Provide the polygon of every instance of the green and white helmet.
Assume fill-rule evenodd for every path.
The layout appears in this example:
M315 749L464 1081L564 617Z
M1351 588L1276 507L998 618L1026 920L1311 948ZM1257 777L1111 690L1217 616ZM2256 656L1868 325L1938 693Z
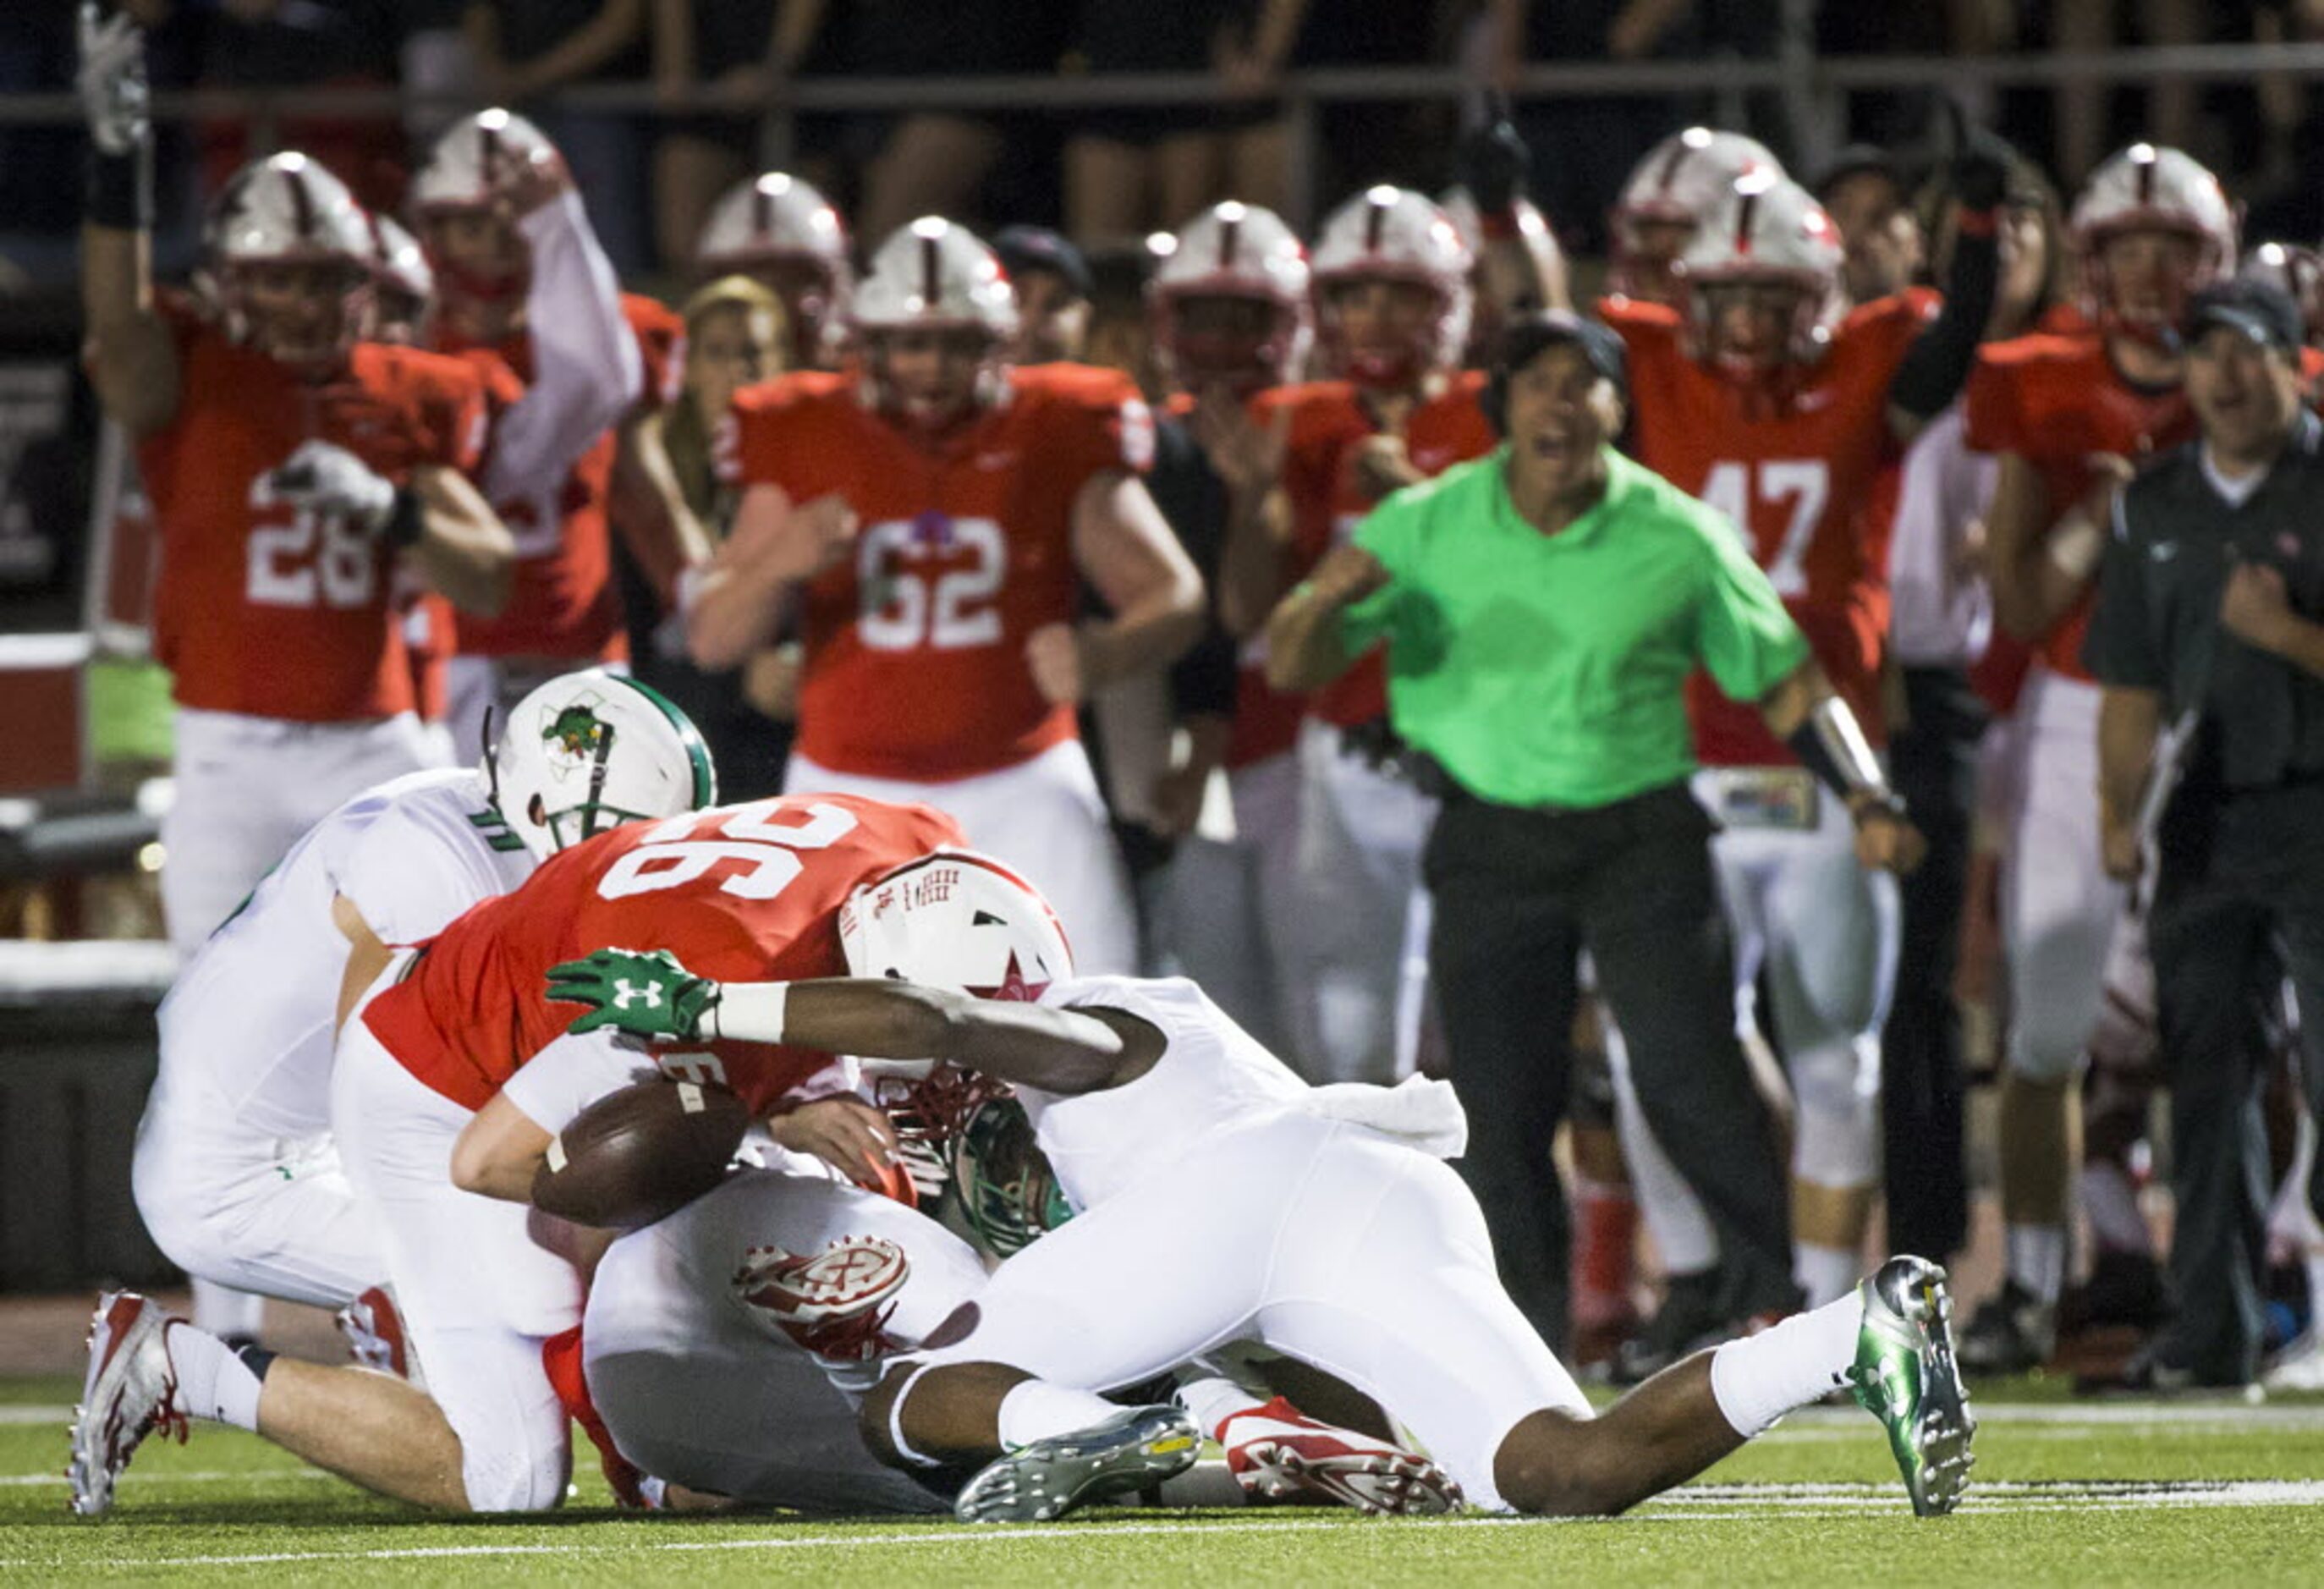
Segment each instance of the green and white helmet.
M691 719L659 693L631 678L593 669L559 676L532 691L513 708L487 767L501 817L538 859L627 822L665 818L711 807L716 802L715 773L710 753Z

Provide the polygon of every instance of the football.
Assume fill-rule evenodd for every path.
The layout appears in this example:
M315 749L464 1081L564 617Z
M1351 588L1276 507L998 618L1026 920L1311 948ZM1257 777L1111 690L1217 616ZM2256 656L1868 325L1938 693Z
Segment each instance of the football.
M733 1092L714 1084L658 1078L628 1086L597 1100L575 1117L551 1143L531 1187L531 1201L540 1210L582 1224L628 1231L653 1224L719 1185L751 1120L748 1111Z

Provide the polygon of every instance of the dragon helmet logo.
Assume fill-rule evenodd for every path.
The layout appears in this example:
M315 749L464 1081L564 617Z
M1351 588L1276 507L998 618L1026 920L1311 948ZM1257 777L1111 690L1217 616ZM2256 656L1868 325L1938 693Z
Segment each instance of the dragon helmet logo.
M576 703L560 708L542 732L550 763L567 771L584 768L597 761L610 746L613 733L613 726L597 715L591 703Z

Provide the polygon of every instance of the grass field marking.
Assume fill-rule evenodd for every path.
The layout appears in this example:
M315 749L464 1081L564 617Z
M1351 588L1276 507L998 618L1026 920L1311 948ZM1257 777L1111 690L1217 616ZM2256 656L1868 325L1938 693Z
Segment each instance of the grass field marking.
M294 1467L175 1472L156 1474L152 1482L158 1484L231 1483L237 1482L262 1483L280 1479L336 1481L337 1476L323 1470L303 1464ZM16 1488L51 1485L61 1488L69 1483L60 1468L53 1472L0 1475L0 1487Z

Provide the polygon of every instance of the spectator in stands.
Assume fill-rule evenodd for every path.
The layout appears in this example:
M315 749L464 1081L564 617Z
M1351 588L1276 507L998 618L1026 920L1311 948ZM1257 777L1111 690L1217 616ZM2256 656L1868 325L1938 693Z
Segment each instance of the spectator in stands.
M664 123L654 152L655 227L660 259L669 267L687 258L717 195L756 169L763 112L799 67L822 22L824 0L651 0L652 79L667 109L704 95L716 97L717 106L675 116Z
M645 165L643 141L632 117L619 114L543 108L539 102L562 89L598 80L636 77L642 67L646 0L600 0L594 5L571 0L471 0L463 23L475 66L479 96L485 103L526 109L564 155L607 254L623 275L640 273L651 262L651 243L644 198Z
M1275 208L1283 204L1283 136L1277 110L1271 99L1228 95L1272 86L1287 60L1308 7L1308 0L1185 0L1159 5L1152 0L1084 0L1072 45L1074 57L1091 73L1212 73L1220 92L1207 104L1122 106L1084 113L1065 150L1065 214L1066 231L1085 243L1120 243L1176 222L1216 199L1231 195Z

